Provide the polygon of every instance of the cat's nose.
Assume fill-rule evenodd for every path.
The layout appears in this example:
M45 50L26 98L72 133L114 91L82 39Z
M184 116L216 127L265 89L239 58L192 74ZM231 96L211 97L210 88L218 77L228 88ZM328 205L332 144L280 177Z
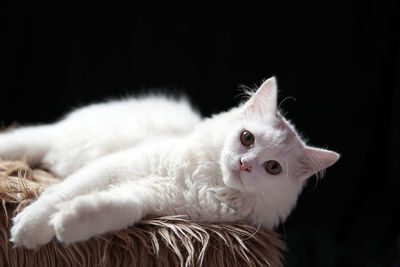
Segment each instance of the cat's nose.
M250 165L245 161L239 160L241 166L240 167L240 171L246 171L250 172L251 170L251 165Z

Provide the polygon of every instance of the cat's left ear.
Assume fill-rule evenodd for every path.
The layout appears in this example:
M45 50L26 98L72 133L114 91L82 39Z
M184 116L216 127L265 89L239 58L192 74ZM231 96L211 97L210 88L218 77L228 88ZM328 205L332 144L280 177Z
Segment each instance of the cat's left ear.
M277 110L277 83L275 77L271 77L264 82L244 105L243 110L246 113L250 113L254 112L262 114L275 114Z
M306 146L305 151L304 150L306 159L305 162L302 162L302 177L307 178L318 172L322 171L335 163L340 157L338 153L328 150Z

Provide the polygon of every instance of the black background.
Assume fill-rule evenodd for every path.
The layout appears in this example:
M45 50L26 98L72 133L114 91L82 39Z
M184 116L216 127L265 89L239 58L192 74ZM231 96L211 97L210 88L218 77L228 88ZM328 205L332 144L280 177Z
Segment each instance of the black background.
M328 170L326 177L318 182L312 178L299 200L298 206L279 231L288 244L286 266L400 266L399 201L399 147L400 27L399 5L393 2L348 1L344 3L324 3L324 5L291 4L256 6L251 8L227 6L220 10L195 7L170 12L162 7L149 11L127 6L52 6L36 4L2 8L3 28L2 38L0 120L6 127L14 122L25 124L55 121L72 108L111 97L121 96L154 88L167 88L187 94L205 116L224 110L238 103L239 85L257 86L264 79L276 74L280 90L280 101L289 96L295 97L297 101L287 100L281 106L310 144L335 150L342 154L340 161Z

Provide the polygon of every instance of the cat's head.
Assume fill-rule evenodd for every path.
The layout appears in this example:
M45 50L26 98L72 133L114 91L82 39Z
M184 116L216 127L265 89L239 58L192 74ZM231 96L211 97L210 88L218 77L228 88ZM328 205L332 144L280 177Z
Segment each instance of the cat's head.
M340 156L336 153L328 150L307 146L296 132L294 128L277 110L277 86L275 78L270 78L264 82L256 92L237 110L239 117L230 130L224 144L221 156L221 166L225 184L241 191L255 193L268 194L272 197L276 195L296 199L302 188L305 180L309 177L321 171L335 163Z

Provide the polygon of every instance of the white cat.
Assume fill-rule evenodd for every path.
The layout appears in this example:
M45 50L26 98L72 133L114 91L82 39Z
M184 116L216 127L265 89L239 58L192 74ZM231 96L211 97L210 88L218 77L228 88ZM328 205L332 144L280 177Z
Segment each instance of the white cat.
M339 157L336 152L306 146L289 122L282 117L277 110L277 87L275 78L270 78L244 103L237 107L204 120L183 100L175 100L162 97L151 97L125 100L93 105L74 111L63 120L52 125L22 128L0 135L0 157L16 159L27 155L32 164L43 162L58 176L67 177L60 183L49 188L34 202L13 218L13 226L11 230L11 241L17 246L36 248L51 241L55 235L63 244L85 240L95 235L125 228L137 222L147 214L171 215L180 214L187 215L191 220L212 222L246 220L253 224L272 229L287 217L294 206L307 178L335 163Z

